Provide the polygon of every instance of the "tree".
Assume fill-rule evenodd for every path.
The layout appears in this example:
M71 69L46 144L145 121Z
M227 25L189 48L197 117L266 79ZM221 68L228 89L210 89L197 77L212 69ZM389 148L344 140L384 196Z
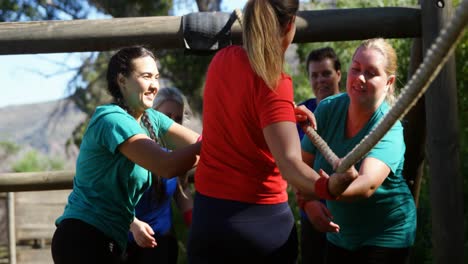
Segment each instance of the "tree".
M40 154L35 150L31 150L26 153L22 159L17 162L13 165L13 172L25 172L46 171L61 170L64 166L64 161L57 158L49 158L44 156Z
M90 9L86 1L64 0L3 0L0 4L0 22L7 22L35 20L44 20L67 19L82 19L87 17L90 11Z
M6 141L0 141L0 161L2 161L2 162L8 158L15 155L19 152L20 148L19 146L12 142Z

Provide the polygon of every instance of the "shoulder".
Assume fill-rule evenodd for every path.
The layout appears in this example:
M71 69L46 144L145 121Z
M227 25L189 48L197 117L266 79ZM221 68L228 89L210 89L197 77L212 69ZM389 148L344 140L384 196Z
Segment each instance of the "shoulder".
M235 45L231 45L224 48L217 52L215 56L214 55L214 60L219 59L227 59L231 57L232 58L247 58L247 56L246 52L241 46Z
M146 111L146 112L151 120L153 121L158 120L161 118L166 117L165 115L158 111L152 108L148 108Z
M316 107L321 108L333 108L337 107L341 105L345 105L349 102L349 98L347 94L345 93L341 93L339 94L333 95L321 100L318 106Z
M221 74L225 74L230 73L231 75L233 70L238 71L238 70L248 68L249 63L247 55L245 51L242 47L234 45L226 47L217 52L211 61L209 68L208 73L217 72Z
M125 122L126 120L131 121L135 121L133 117L126 112L125 110L118 106L114 104L105 104L107 105L102 105L97 107L90 121L90 125L94 124L94 123L102 121L111 122Z

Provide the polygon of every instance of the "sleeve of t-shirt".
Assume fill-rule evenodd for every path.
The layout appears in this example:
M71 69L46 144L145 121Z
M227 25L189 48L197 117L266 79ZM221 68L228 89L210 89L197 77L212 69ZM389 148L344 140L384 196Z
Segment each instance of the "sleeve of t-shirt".
M284 121L290 121L295 123L296 121L294 113L293 95L292 84L292 80L287 76L283 75L276 89L274 90L269 89L266 85L262 85L258 87L259 91L259 95L257 97L257 108L259 116L260 124L262 129L269 125L273 123Z
M146 110L146 111L149 115L150 119L151 120L156 133L158 137L159 138L165 135L174 122L173 120L162 113L158 111L151 108Z
M399 122L394 125L378 143L371 150L366 157L372 157L377 159L385 163L390 169L394 173L395 173L401 161L404 156L405 149L405 145L403 135L403 128L400 122Z
M131 137L137 134L145 134L144 130L143 130L135 119L129 115L123 112L113 112L104 115L94 124L94 128L95 132L96 140L103 146L112 153L115 153L118 146Z

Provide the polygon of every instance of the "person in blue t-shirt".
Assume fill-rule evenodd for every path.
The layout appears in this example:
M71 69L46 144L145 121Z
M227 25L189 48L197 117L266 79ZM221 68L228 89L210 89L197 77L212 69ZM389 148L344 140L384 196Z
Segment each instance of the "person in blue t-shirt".
M97 107L85 131L77 160L73 188L63 214L56 221L57 228L52 239L52 254L54 263L120 263L122 254L126 247L130 224L134 221L135 207L143 193L151 186L156 188L163 179L183 175L197 164L201 143L196 143L199 134L174 122L168 117L152 108L154 99L159 89L159 73L155 57L152 52L141 46L132 46L120 50L112 56L108 64L107 75L108 90L115 102ZM167 153L155 140L162 139L175 150Z
M176 264L178 255L178 244L173 225L172 209L171 205L173 198L183 215L186 225L190 227L193 204L192 194L186 180L177 181L182 178L172 178L170 179L162 179L161 191L156 193L155 188L151 188L147 189L136 206L135 211L135 218L130 226L129 241L126 251L126 259L124 263L140 264L149 263L167 263ZM190 111L186 99L180 91L176 88L165 88L160 90L156 96L153 108L169 117L177 123L182 125L183 119ZM163 146L167 147L164 141L159 141ZM164 195L157 195L160 193Z
M327 200L327 206L331 216L316 205L307 206L311 202L306 202L305 211L314 210L318 213L322 212L321 222L317 226L323 227L320 231L327 232L327 243L326 263L332 264L353 263L407 263L409 256L409 249L414 243L416 227L416 210L413 198L402 174L404 160L405 146L401 122L398 121L374 147L354 166L359 172L359 176L338 198ZM394 87L397 69L397 59L395 51L383 38L365 40L354 53L348 73L345 93L329 97L321 101L315 112L318 133L328 144L338 157L343 157L357 145L387 113L394 100ZM321 176L326 177L333 172L333 168L311 142L307 136L302 139L303 160L317 170L322 169Z
M311 98L299 104L306 106L310 111L314 112L320 101L329 96L340 93L341 68L341 64L334 50L330 46L318 49L312 50L309 54L306 61L306 67L310 84L315 98ZM319 231L314 225L315 214L308 217L302 208L300 208L301 220L301 231L300 235L301 251L301 255L302 263L323 263L326 244L326 234ZM298 124L298 132L301 140L304 135L302 128ZM324 203L319 201L312 201L306 205L308 206L312 203L321 203L324 208ZM313 210L308 213L315 213Z

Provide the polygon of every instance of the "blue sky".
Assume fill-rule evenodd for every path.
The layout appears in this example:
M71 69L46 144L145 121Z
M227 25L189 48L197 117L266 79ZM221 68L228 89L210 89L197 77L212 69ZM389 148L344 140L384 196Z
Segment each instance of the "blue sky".
M80 57L86 55L83 53L57 53L53 54L10 55L0 55L0 108L12 105L26 104L49 101L63 98L69 95L67 92L67 83L73 77L75 73L72 69L80 65ZM242 8L247 0L224 0L222 6L222 11L230 11L236 8ZM193 10L182 10L176 11L177 16L194 11L197 6L194 4Z

